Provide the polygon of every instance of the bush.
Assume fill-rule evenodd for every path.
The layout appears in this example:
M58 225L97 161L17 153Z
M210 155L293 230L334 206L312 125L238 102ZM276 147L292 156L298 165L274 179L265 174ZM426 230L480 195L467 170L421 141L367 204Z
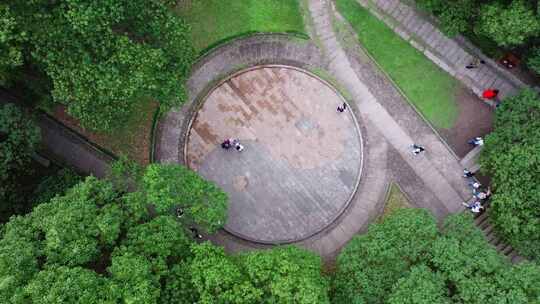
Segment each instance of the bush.
M441 230L437 231L436 220L424 210L410 209L395 212L380 224L372 224L367 233L353 239L338 256L338 267L333 286L333 303L363 303L367 304L390 303L394 304L419 303L461 303L465 304L490 303L532 303L540 297L540 266L532 263L523 263L517 266L512 266L487 243L481 231L474 226L472 217L468 214L455 215L448 217Z
M530 52L527 58L526 62L528 67L532 70L538 74L540 74L540 47L534 47Z
M533 10L526 5L524 1L515 0L507 7L498 2L484 5L481 7L477 30L479 34L483 34L496 42L500 46L507 47L519 45L523 43L528 39L536 35L540 32L540 23Z
M464 33L471 29L471 25L473 20L476 15L476 11L478 4L475 0L459 0L455 1L435 0L418 0L417 2L418 6L427 10L437 16L439 20L441 30L446 34L450 36L454 36L460 33Z
M492 177L493 192L491 214L491 218L497 229L510 243L524 255L540 260L540 185L538 181L540 177L540 118L540 99L535 91L525 90L518 95L504 100L496 113L494 126L495 130L485 138L485 146L480 159L483 171Z
M40 141L41 136L39 129L30 116L13 104L0 105L0 212L2 219L14 213L24 205L29 195L27 190L23 186L31 170L31 155L37 147Z
M34 198L33 200L34 204L37 204L50 201L53 197L57 196L63 196L67 190L74 186L81 181L82 181L82 177L77 174L76 172L71 169L67 168L63 168L54 174L45 178L46 179L42 180L34 191Z
M138 103L150 96L160 102L164 109L179 105L186 97L184 82L188 74L195 55L189 37L189 26L173 13L170 7L175 1L118 0L102 1L70 0L50 1L32 1L6 0L0 9L0 35L5 31L9 45L15 51L22 45L23 61L19 73L11 73L21 84L25 84L24 91L31 89L32 85L46 79L51 85L33 90L39 94L51 95L56 102L66 104L69 113L79 119L84 127L100 131L110 131L123 125ZM32 71L31 77L22 71ZM24 38L24 44L15 42ZM3 12L6 4L8 14ZM1 43L0 52L5 49ZM12 61L18 58L14 53ZM1 28L6 23L6 30ZM0 74L3 67L0 63ZM2 42L4 34L0 36Z

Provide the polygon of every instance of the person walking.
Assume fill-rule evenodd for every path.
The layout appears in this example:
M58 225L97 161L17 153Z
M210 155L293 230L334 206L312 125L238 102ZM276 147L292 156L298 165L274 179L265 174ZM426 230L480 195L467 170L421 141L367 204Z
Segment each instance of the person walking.
M468 209L472 211L470 212L476 213L480 213L484 208L481 203L480 201L475 201L475 202L471 204L465 203L467 202L462 202L462 204Z
M236 150L236 151L241 152L244 150L244 146L242 145L238 139L233 139L232 142L233 145Z
M485 61L477 58L476 57L471 60L471 61L466 67L466 69L473 69L478 67L480 63L481 64L485 64Z
M469 186L473 189L473 193L478 189L481 187L481 183L480 183L477 181L473 181L469 183Z
M414 144L410 147L412 147L412 153L415 155L417 155L425 151L425 148L419 145L415 144Z
M347 104L344 102L343 104L337 107L337 111L341 113L344 112L347 108Z
M472 172L467 169L464 169L463 172L463 177L466 178L471 178L476 174Z
M495 89L487 89L483 91L482 97L487 100L494 100L498 95L499 94L499 90Z
M468 141L468 145L469 144L475 147L480 146L482 146L484 143L484 141L482 137L476 137Z
M232 145L232 143L231 139L226 139L226 140L222 142L221 147L226 150L230 149Z

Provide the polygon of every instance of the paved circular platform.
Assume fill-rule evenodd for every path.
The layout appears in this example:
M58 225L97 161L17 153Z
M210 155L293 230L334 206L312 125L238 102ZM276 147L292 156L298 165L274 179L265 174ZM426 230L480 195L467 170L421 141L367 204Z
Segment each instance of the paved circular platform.
M215 182L230 195L229 217L224 229L237 236L252 241L263 243L282 243L298 241L312 236L332 223L344 210L357 187L362 166L362 144L358 125L349 111L339 113L335 110L344 100L331 86L312 75L296 68L280 66L263 66L249 69L235 74L217 85L206 97L200 109L192 122L185 147L185 163L206 178ZM219 146L225 138L238 138L245 147L245 151L225 150Z

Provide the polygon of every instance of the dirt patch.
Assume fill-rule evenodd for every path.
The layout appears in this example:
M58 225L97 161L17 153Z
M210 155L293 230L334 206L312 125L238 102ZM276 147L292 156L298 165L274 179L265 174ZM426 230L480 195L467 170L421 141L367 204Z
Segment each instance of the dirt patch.
M440 129L438 130L456 154L461 158L465 156L472 148L466 141L477 136L484 136L492 131L493 127L493 118L494 110L471 92L459 84L455 91L455 97L458 107L458 118L453 128L449 129Z
M133 117L130 117L128 122L124 128L115 131L111 134L92 132L82 128L78 120L68 114L65 106L60 105L55 108L52 114L56 119L84 136L91 142L118 156L125 155L131 159L142 165L150 164L151 135L153 116L159 105L155 102L145 102L134 111Z

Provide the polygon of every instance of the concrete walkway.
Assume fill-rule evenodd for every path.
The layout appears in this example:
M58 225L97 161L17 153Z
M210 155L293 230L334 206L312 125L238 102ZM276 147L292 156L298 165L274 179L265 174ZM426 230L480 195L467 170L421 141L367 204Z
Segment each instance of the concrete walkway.
M454 38L449 38L439 30L429 17L419 12L413 7L399 0L357 0L359 4L369 10L374 15L384 22L399 35L440 67L462 82L465 86L472 90L479 97L486 88L498 88L502 98L516 94L519 89L528 86L503 67L484 55L464 37L459 35ZM466 69L465 66L470 63L473 58L483 59L487 64L481 64L477 69Z
M156 162L170 162L183 164L185 159L186 134L190 128L190 123L207 93L218 83L229 75L249 66L272 64L282 64L313 71L324 71L328 70L323 56L318 48L311 41L292 39L288 36L278 35L256 35L251 37L240 39L215 49L195 65L188 81L189 97L182 108L171 111L160 120L156 137ZM355 116L360 128L364 143L363 155L364 163L359 185L348 206L336 220L320 232L296 244L314 251L326 259L332 259L338 250L356 234L367 229L368 225L378 216L384 207L384 201L390 175L387 169L388 143L381 140L382 136L371 122L363 121L356 110L350 111ZM213 235L206 236L215 243L224 246L228 251L234 252L264 248L270 245L247 241L223 230ZM331 113L336 113L333 106Z
M361 80L359 76L353 67L333 30L332 23L332 10L330 0L309 0L309 10L313 20L313 33L318 39L329 62L329 69L332 74L352 95L355 103L364 120L372 122L385 139L422 181L425 187L429 188L436 198L443 204L447 211L453 213L462 210L461 202L469 199L470 192L461 176L461 167L456 157L434 132L420 133L412 132L416 126L406 123L393 117L377 99ZM417 156L412 155L409 146L413 143L418 143L427 147L427 153Z
M49 159L61 164L72 168L82 174L95 176L99 178L103 178L107 175L111 163L115 160L112 156L105 153L97 146L86 140L83 136L67 127L46 113L38 111L35 118L41 132L41 143L42 153ZM0 90L0 104L11 102L12 103L17 103L17 97L13 96L4 90Z

